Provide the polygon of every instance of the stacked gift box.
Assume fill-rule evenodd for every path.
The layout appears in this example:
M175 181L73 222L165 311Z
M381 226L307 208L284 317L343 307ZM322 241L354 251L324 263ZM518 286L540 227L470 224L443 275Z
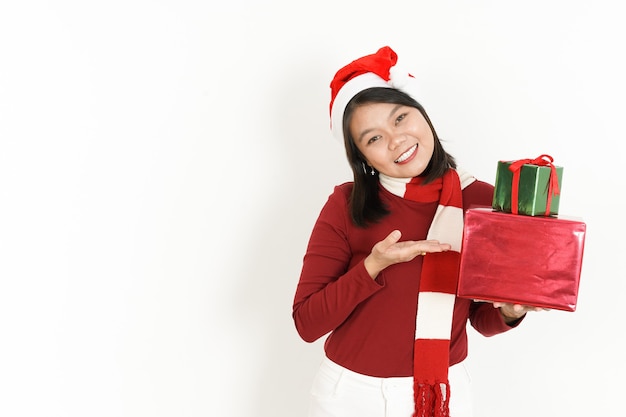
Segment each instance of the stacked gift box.
M470 208L465 212L464 230L461 254L458 296L480 300L513 303L569 311L576 310L586 230L586 224L579 218L559 214L560 190L562 182L563 168L553 164L553 158L548 155L542 155L538 158L498 162L492 208Z

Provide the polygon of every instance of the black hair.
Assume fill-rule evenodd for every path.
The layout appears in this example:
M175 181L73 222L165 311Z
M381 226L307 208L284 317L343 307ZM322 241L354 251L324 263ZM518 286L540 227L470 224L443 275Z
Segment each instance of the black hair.
M407 94L395 88L373 87L364 90L355 95L346 106L343 117L343 132L346 155L354 175L354 184L350 198L350 205L351 217L354 224L360 227L365 227L370 223L375 223L390 213L380 198L379 191L379 181L377 175L371 175L364 156L357 148L349 128L353 113L358 107L372 103L387 103L404 105L416 108L425 118L433 134L434 140L434 148L432 157L422 175L425 184L431 182L435 179L441 177L450 168L456 168L456 163L453 157L445 151L428 115L422 105Z

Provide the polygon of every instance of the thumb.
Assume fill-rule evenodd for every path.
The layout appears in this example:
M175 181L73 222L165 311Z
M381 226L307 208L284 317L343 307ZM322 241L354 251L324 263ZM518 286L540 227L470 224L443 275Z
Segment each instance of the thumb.
M381 249L385 250L390 247L394 244L398 242L401 237L401 232L398 230L394 230L381 242L382 244L382 248Z

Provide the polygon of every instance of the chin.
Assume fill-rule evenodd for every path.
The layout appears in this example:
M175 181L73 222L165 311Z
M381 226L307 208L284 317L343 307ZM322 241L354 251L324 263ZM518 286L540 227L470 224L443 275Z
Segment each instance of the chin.
M408 174L407 176L410 177L416 177L422 175L425 171L425 167L421 167L416 169L407 170Z

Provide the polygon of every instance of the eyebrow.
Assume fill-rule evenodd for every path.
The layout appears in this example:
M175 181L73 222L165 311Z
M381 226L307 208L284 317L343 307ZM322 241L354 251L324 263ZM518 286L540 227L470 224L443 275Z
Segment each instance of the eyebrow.
M357 142L361 143L360 142L363 140L363 137L375 129L371 128L363 131L358 137ZM396 113L398 109L404 106L403 104L398 104L392 108L389 114L388 118L390 118Z

